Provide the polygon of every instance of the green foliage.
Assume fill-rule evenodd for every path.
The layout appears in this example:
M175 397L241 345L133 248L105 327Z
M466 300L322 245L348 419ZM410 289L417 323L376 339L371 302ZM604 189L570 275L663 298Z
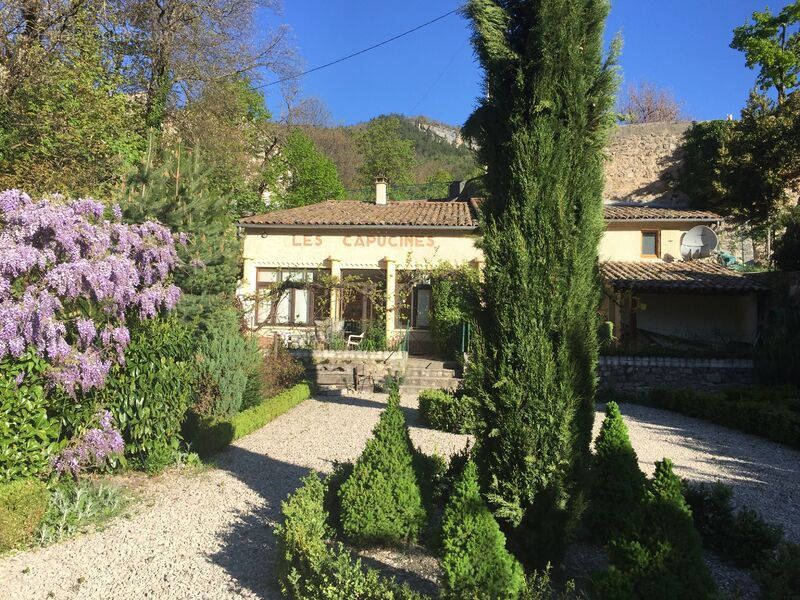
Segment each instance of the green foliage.
M732 562L740 568L757 568L764 565L771 558L782 539L782 532L780 528L773 526L761 519L755 511L745 508L735 513L731 504L732 489L719 481L712 485L702 484L694 484L683 481L683 494L692 512L695 525L703 540L704 545L714 550L719 556Z
M192 450L204 458L223 449L233 441L262 427L278 416L286 412L311 396L311 386L307 383L300 383L288 390L228 418L219 418L208 415L202 415L190 410L183 425L183 437Z
M97 529L122 512L129 506L132 500L131 496L119 488L109 485L84 481L76 482L70 480L60 482L53 492L36 536L39 544L46 545L85 531Z
M673 411L692 417L703 419L717 424L764 437L773 441L790 445L800 448L800 405L796 401L797 388L772 386L754 387L750 386L718 391L704 391L692 389L658 389L633 397L624 397L628 401Z
M360 183L366 187L372 186L376 177L385 177L389 183L388 194L393 197L392 186L402 186L409 183L414 179L412 173L415 159L413 143L401 136L401 120L395 116L381 116L372 120L355 134L356 144L363 161L359 169L359 175Z
M767 314L763 322L761 334L754 355L754 362L760 381L770 384L789 384L800 385L800 312L796 303L788 303L772 308ZM779 437L771 437L765 433L760 433L775 440L800 446L797 436L792 440L792 431L796 436L800 428L795 419L789 419L771 435ZM764 423L764 431L767 432L772 423ZM800 419L800 410L795 416Z
M144 146L140 130L136 126L136 111L133 98L122 92L123 80L109 57L103 55L101 31L87 11L81 10L70 28L61 32L57 48L45 49L38 40L20 52L32 64L37 65L33 73L14 82L0 109L0 188L22 188L32 195L57 191L75 197L94 194L103 195L114 190L121 181L126 171L141 155Z
M387 350L387 343L385 323L384 319L375 319L368 323L364 331L364 337L358 349L364 351L382 351Z
M35 479L20 479L15 481L0 483L0 553L26 545L32 540L34 534L41 522L48 505L49 492L45 484Z
M465 326L474 327L474 317L479 307L480 288L479 271L469 265L454 267L446 264L436 267L431 276L433 301L430 314L430 330L440 354L447 359L462 358L462 338Z
M418 403L419 411L423 421L432 428L453 433L471 433L475 431L478 425L478 406L473 398L465 394L454 395L444 390L431 390L424 390L419 394Z
M265 185L263 178L264 165L274 158L270 151L268 139L276 136L270 113L266 106L264 96L246 73L206 82L199 97L191 98L185 107L175 117L180 137L189 146L190 154L198 154L210 189L227 199L227 211L235 217L265 212L266 207L261 195Z
M776 554L758 574L758 578L762 588L762 599L767 600L785 600L800 597L800 544L785 543L779 546Z
M180 442L181 424L191 401L193 389L191 346L191 331L174 316L167 318L156 318L141 322L131 327L131 342L126 351L124 364L113 367L104 387L93 393L91 398L94 405L107 408L113 415L125 442L125 456L144 462L151 453L163 453L165 448L178 449Z
M606 409L606 416L595 444L595 456L592 470L591 507L589 514L590 528L598 540L607 541L614 535L622 534L626 530L630 520L630 515L636 511L642 500L645 489L646 478L639 468L636 454L631 444L626 426L616 402L608 402Z
M685 132L682 146L684 157L683 165L679 175L679 188L687 194L695 207L716 210L725 210L724 202L717 181L721 175L721 163L723 156L727 151L725 148L731 136L735 123L727 120L712 120L693 123Z
M49 459L59 448L58 441L61 428L58 420L48 419L46 394L43 375L47 366L45 361L29 349L18 359L6 358L0 361L0 483L18 479L35 477L49 471ZM23 378L19 386L15 378L20 374Z
M597 596L604 599L645 598L656 600L681 598L712 599L717 597L714 583L703 561L701 538L694 526L691 511L683 498L680 479L672 472L672 463L667 459L657 463L654 478L649 481L640 510L637 515L630 515L632 524L623 536L613 539L609 546L610 568L595 578L595 589Z
M540 571L534 571L529 574L526 579L526 584L519 600L578 600L587 598L584 595L576 590L575 583L571 580L566 583L563 590L560 591L555 588L551 579L551 575L552 567L549 565Z
M386 542L403 542L416 540L426 520L420 488L413 467L413 450L403 412L399 405L399 396L391 393L387 407L373 431L373 435L356 463L352 474L342 486L340 492L343 532L356 543Z
M800 271L800 207L795 206L781 215L778 225L783 231L782 235L776 238L773 249L773 259L778 270L785 271Z
M772 225L788 201L787 190L797 178L800 161L800 95L792 94L780 105L765 97L752 93L739 121L731 122L716 121L694 124L687 132L684 144L685 157L683 169L679 176L679 188L686 192L696 207L717 210L733 222L746 225L754 236L763 235L766 226Z
M242 406L244 393L250 376L259 369L261 358L256 340L245 337L240 331L237 312L233 308L216 312L197 348L196 363L198 397L195 408L199 413L219 417L228 417L238 413Z
M283 523L274 528L278 542L278 560L277 571L279 587L284 596L295 600L336 600L346 598L357 598L365 600L423 600L423 596L412 591L406 586L399 586L392 580L381 579L376 570L363 568L360 559L355 559L341 544L329 545L328 540L334 535L327 522L328 515L324 508L325 486L316 474L312 473L303 479L303 485L282 504Z
M470 598L490 600L503 599L515 600L526 583L521 566L505 548L505 536L481 497L478 482L477 467L469 460L446 506L442 526L442 597L455 599Z
M233 295L239 274L240 258L240 243L236 234L236 228L229 210L230 198L214 187L210 177L210 171L201 158L199 151L190 151L178 145L170 148L159 148L155 138L151 135L148 153L135 174L129 179L122 205L126 221L139 223L152 218L176 231L187 233L188 239L186 246L178 246L179 255L186 264L174 274L175 282L184 292L178 308L184 315L209 320L211 306L218 295Z
M288 136L278 157L270 163L264 175L267 186L274 191L270 201L270 208L284 209L307 205L331 199L340 199L344 197L344 189L333 161L317 149L312 139L305 133L300 130L293 130Z
M747 67L751 69L758 66L760 70L757 82L762 92L775 88L779 102L783 102L788 92L800 83L800 27L800 1L795 0L786 5L777 15L773 15L768 9L763 12L756 11L752 13L753 22L736 28L730 47L745 53Z
M473 29L473 45L485 73L485 92L464 130L479 143L479 159L486 165L482 247L486 261L482 305L472 346L468 392L481 404L484 426L478 436L476 455L483 492L503 525L514 553L527 563L542 567L562 553L583 502L580 483L589 464L598 343L600 288L597 275L597 250L602 231L603 150L613 119L616 43L609 59L603 60L603 29L609 6L605 0L573 2L545 0L498 4L492 0L472 0L465 9Z

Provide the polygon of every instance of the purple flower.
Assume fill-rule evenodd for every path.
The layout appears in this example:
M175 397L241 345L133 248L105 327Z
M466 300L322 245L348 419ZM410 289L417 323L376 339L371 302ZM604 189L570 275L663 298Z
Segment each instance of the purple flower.
M20 356L29 346L50 363L50 380L71 392L102 386L112 363L124 363L124 352L131 340L125 320L133 311L141 318L149 318L174 307L180 296L180 290L169 283L170 274L179 262L174 240L183 238L153 220L137 225L122 224L120 207L112 206L114 221L103 220L105 205L91 198L68 200L58 195L35 201L19 190L0 191L0 357Z
M113 417L109 411L103 410L95 415L95 420L99 426L87 429L81 436L75 439L58 455L52 459L51 463L54 470L62 475L68 473L73 476L77 476L80 472L88 468L103 468L110 457L123 453L124 443L120 432L114 428Z

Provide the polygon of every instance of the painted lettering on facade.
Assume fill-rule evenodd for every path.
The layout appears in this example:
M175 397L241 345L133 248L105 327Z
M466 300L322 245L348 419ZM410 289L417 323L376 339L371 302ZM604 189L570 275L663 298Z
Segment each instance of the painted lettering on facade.
M341 243L346 247L395 247L393 248L431 247L435 246L433 237L413 236L393 236L379 235L373 236L353 235L341 236ZM305 235L292 235L292 246L305 247L322 246L322 236L317 235L313 236Z

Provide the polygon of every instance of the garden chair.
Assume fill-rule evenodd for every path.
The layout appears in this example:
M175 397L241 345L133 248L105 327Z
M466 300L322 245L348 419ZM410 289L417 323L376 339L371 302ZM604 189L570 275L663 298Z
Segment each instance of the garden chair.
M357 335L353 334L348 335L347 342L347 348L349 351L351 347L358 348L363 340L365 334L363 333Z

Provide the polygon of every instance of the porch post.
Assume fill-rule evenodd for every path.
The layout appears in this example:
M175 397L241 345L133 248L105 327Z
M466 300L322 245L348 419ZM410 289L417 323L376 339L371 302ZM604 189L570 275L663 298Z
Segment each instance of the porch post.
M392 337L394 333L395 309L396 279L396 265L395 261L386 257L383 261L385 265L386 273L386 285L385 328L387 344L391 342Z
M330 289L330 312L331 328L335 331L338 326L339 316L340 292L339 288L335 286ZM341 268L340 263L341 261L330 256L328 260L330 267L330 274L332 278L339 279L341 278Z

